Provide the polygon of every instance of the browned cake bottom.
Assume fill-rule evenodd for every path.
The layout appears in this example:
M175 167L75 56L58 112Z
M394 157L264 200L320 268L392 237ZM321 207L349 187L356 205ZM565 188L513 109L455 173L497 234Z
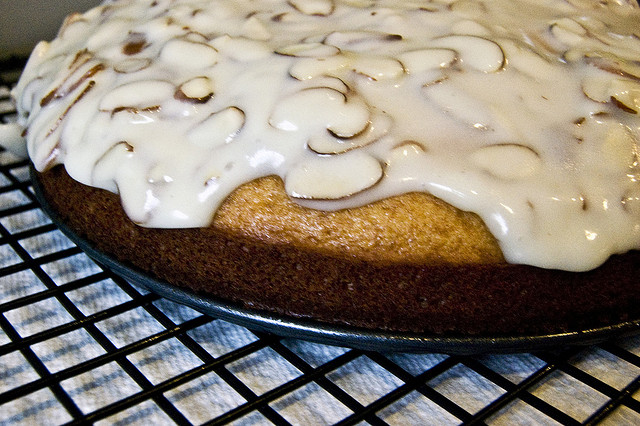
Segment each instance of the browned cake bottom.
M584 273L573 273L505 263L495 242L475 215L459 211L425 194L412 194L365 207L354 213L329 213L300 208L285 200L279 181L274 178L262 179L230 197L211 227L198 229L150 229L137 226L126 217L116 195L79 184L68 176L61 166L39 175L47 201L72 230L95 244L97 248L170 283L252 308L328 322L378 329L462 335L485 334L551 333L602 326L640 317L640 297L637 293L640 251L615 256L598 269ZM404 229L412 229L410 237L395 235ZM385 231L385 222L397 224ZM273 225L267 218L280 217ZM255 202L249 194L260 194ZM430 206L418 211L416 205Z

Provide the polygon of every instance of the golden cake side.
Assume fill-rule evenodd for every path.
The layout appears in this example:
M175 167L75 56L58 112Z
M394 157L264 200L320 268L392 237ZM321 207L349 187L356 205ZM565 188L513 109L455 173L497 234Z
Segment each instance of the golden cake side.
M365 252L361 256L320 249L316 244L303 246L249 235L243 230L212 227L188 229L150 229L137 226L126 217L116 195L80 184L69 178L60 166L40 176L48 202L70 228L106 253L168 282L223 301L235 302L240 306L333 324L342 324L373 329L454 335L515 335L525 333L556 333L607 326L636 318L640 315L637 275L640 256L636 251L613 257L601 267L589 272L577 273L510 264L492 259L479 263L450 263L434 260L427 264L403 260L373 259ZM325 245L331 246L332 235L325 235ZM278 212L288 210L287 205L277 207ZM372 234L368 231L361 237L366 240ZM318 212L306 211L313 217Z

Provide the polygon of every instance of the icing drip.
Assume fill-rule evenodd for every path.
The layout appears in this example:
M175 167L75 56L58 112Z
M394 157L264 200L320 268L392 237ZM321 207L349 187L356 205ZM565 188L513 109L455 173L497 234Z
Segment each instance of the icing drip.
M577 0L411 1L379 0L267 0L259 2L232 0L180 1L111 1L86 13L69 16L55 40L38 44L14 93L31 160L40 171L62 162L74 180L118 193L131 220L148 227L206 227L224 198L241 184L273 173L282 177L289 195L308 207L333 210L357 206L407 191L427 191L462 209L477 212L497 238L508 261L575 271L595 268L612 254L640 248L639 142L640 138L640 10L633 1L597 2Z

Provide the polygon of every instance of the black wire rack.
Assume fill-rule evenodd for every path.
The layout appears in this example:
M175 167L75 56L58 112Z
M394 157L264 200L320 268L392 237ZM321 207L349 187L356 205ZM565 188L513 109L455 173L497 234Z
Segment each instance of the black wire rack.
M473 356L450 356L443 354L387 354L329 346L254 332L174 303L132 285L92 261L62 234L42 211L33 194L27 162L1 150L0 155L0 423L51 424L324 424L570 424L640 424L640 337L629 338L588 347L562 349L537 353ZM0 120L5 123L15 120L15 112L8 95L25 62L19 58L0 61Z

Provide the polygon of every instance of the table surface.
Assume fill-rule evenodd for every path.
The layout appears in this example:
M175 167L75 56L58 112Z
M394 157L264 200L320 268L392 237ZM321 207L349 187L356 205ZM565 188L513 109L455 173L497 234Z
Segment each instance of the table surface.
M42 211L33 194L27 162L0 150L0 423L49 424L94 422L98 424L376 424L640 424L640 336L590 346L535 353L470 356L438 354L377 353L282 338L249 330L202 314L130 284L96 264L63 235ZM5 123L15 119L7 87L19 73L5 66L0 66L0 120Z

